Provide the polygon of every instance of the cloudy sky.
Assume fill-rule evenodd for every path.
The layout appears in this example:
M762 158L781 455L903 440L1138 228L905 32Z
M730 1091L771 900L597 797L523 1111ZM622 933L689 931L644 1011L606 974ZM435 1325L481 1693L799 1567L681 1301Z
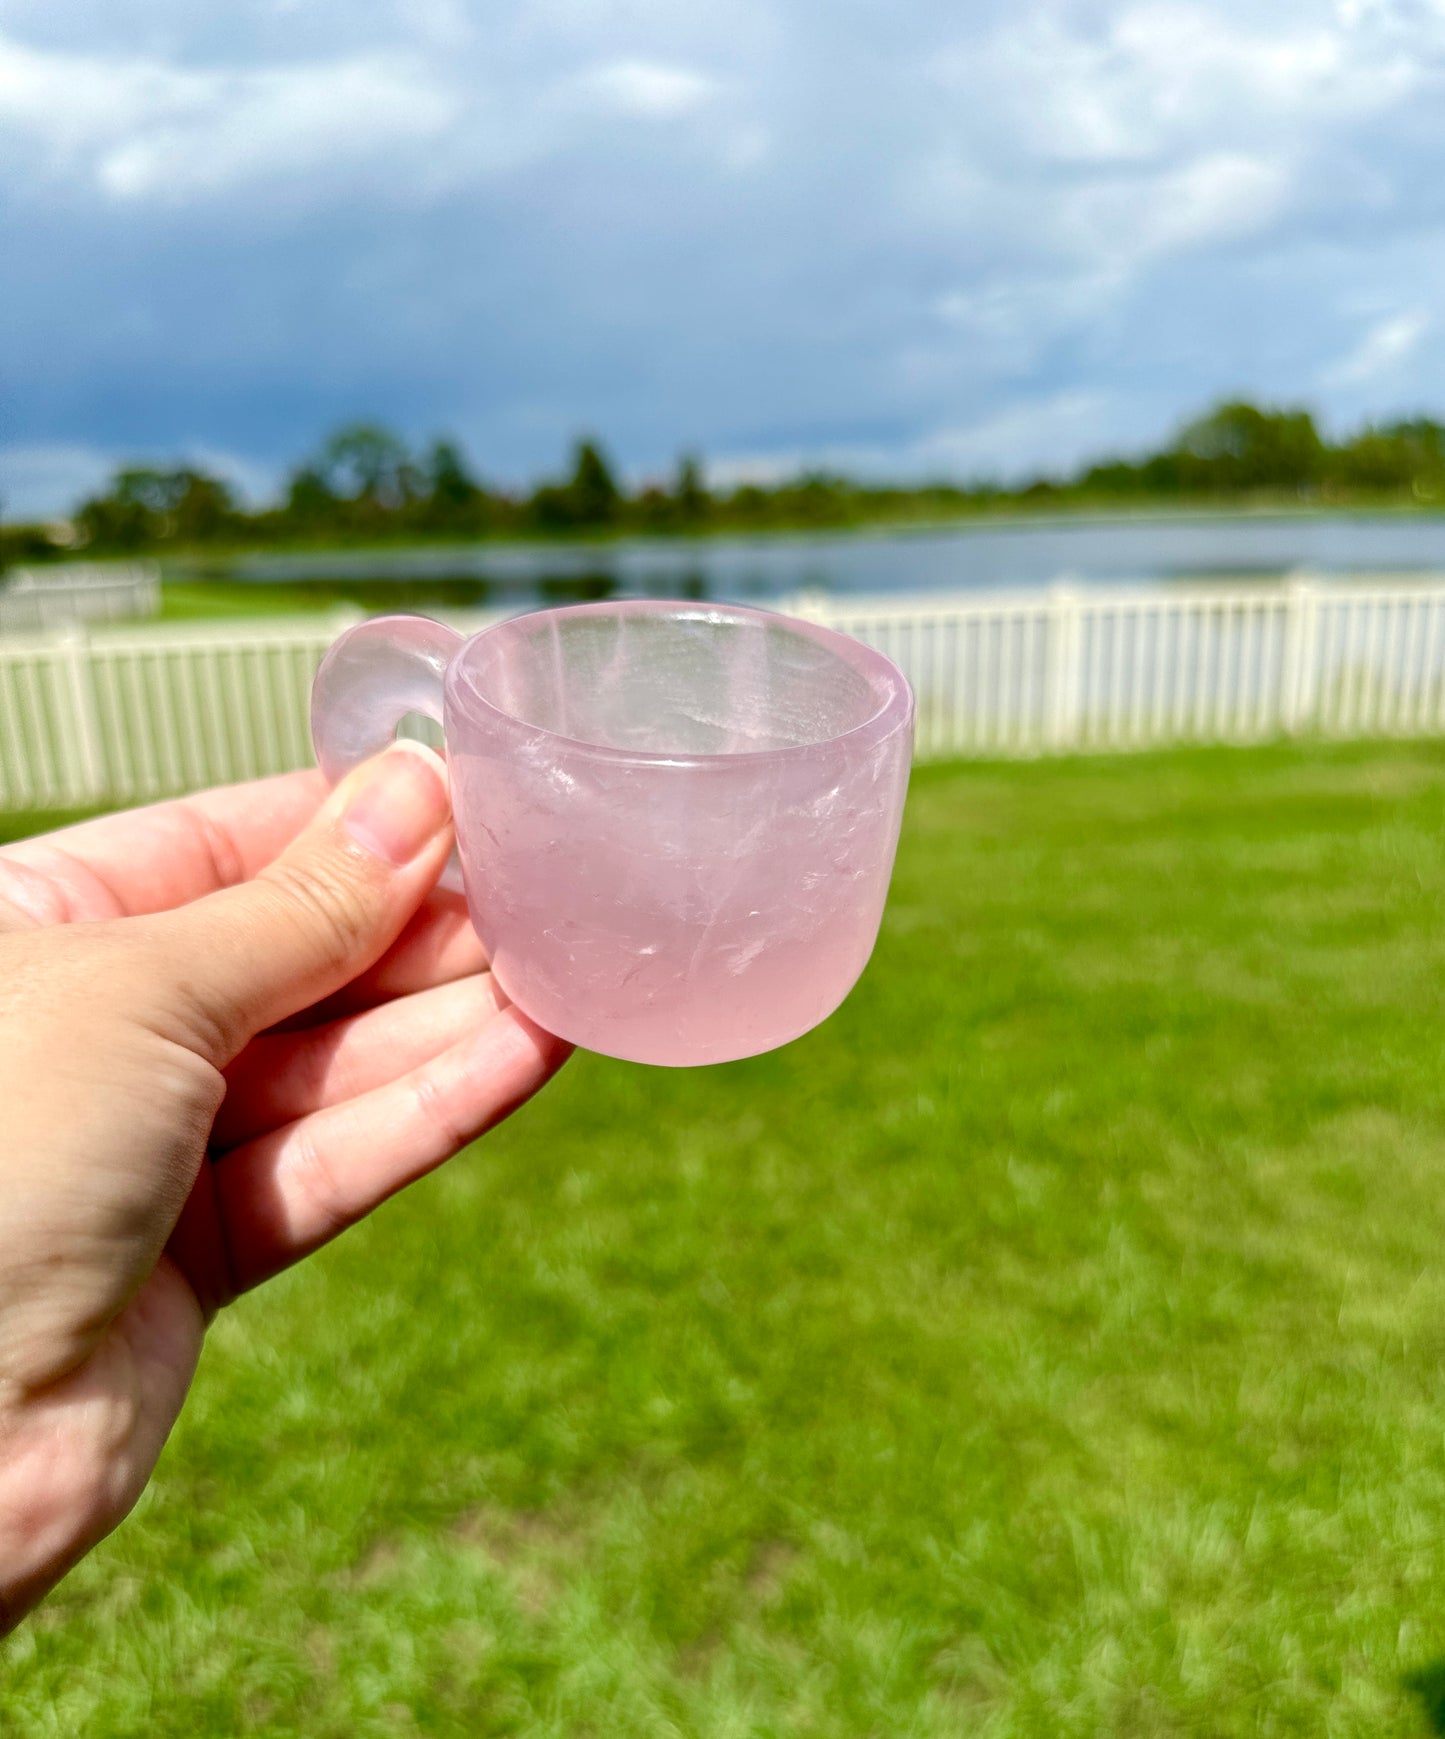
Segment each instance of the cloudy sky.
M686 445L732 476L815 459L881 474L1015 474L1149 442L1219 393L1309 401L1332 424L1445 403L1445 0L729 0L719 7L632 0L0 0L0 490L8 516L61 510L121 457L194 458L261 493L335 421L378 416L413 437L455 432L490 478L517 482L558 466L574 431L597 430L634 477L660 470Z

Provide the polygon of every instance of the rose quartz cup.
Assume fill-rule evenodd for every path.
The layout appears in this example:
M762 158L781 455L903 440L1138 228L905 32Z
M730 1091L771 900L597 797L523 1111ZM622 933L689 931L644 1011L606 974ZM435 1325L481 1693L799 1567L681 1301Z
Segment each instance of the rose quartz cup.
M331 782L391 740L405 714L423 713L444 725L462 877L472 918L504 992L543 1028L596 1052L650 1064L696 1065L742 1058L786 1043L817 1025L841 1003L869 959L885 904L910 766L914 705L906 680L886 657L839 633L758 609L634 600L555 609L510 619L467 639L431 620L400 616L370 620L341 635L317 672L312 726L320 765Z

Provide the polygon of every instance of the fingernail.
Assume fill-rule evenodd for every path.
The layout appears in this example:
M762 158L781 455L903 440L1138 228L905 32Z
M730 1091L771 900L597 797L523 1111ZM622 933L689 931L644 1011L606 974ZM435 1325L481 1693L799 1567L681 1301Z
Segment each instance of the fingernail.
M449 818L449 800L442 761L424 745L397 743L376 758L361 789L350 799L343 816L343 825L350 836L365 851L398 867L408 863L433 839Z

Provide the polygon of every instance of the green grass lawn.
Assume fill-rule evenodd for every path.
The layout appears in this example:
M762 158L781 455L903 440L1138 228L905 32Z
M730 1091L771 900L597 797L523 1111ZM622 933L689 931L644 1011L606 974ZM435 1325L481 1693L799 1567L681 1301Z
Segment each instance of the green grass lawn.
M213 1332L192 1405L139 1512L0 1653L0 1730L9 1736L698 1736L1421 1735L1445 1731L1445 744L1202 752L919 772L888 918L874 963L845 1010L804 1042L747 1064L676 1074L585 1058L505 1129L300 1271L230 1311Z
M167 621L200 621L325 613L335 609L343 600L334 589L320 585L253 583L218 580L185 580L166 578L162 585L160 619Z

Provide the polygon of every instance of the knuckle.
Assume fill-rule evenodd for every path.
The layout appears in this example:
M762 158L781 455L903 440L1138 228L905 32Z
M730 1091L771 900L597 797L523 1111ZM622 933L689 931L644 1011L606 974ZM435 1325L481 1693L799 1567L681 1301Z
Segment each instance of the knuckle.
M345 967L365 943L374 925L374 905L370 889L347 872L347 868L313 860L278 864L266 873L282 910L302 930L309 950L328 966Z
M318 1244L328 1241L344 1229L351 1221L347 1197L329 1152L312 1130L303 1124L295 1132L289 1167L305 1200L310 1234L308 1241Z
M414 1080L413 1092L424 1126L430 1131L439 1154L448 1157L458 1152L475 1138L476 1130L459 1116L444 1083L427 1071L421 1071Z

